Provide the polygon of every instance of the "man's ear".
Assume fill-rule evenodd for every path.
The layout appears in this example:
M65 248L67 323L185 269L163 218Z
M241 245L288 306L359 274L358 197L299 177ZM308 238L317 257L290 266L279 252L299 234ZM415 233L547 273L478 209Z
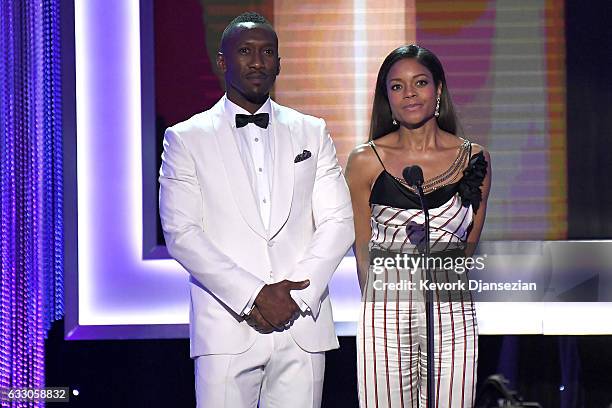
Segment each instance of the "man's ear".
M281 66L281 59L279 56L278 59L277 70L276 75L279 75L280 74Z
M227 68L225 60L222 52L220 50L217 54L216 60L217 68L223 73L227 72Z

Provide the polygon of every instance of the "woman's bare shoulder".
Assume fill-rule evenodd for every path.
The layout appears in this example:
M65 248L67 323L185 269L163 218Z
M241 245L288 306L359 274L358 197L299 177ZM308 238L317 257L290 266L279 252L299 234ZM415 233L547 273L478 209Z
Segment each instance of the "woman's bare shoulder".
M471 143L472 147L472 156L473 156L481 152L482 152L487 162L490 162L490 155L487 149L482 146L482 145L475 143Z
M375 174L380 172L381 166L371 144L369 143L365 143L356 146L351 152L348 159L346 172L352 177L362 178L365 180L371 180Z
M363 144L357 145L351 152L348 159L348 164L361 165L367 165L374 160L377 160L373 148L369 142Z

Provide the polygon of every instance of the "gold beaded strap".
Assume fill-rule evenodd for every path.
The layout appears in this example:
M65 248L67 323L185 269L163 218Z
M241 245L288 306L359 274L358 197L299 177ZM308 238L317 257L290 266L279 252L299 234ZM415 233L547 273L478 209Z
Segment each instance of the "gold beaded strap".
M463 143L458 148L459 151L455 159L448 169L442 173L430 179L424 181L423 186L423 190L425 194L429 193L445 185L449 184L456 179L457 175L460 175L465 167L467 162L469 159L469 155L471 143L467 140L464 139ZM401 178L392 175L392 177L398 181L412 192L416 193L416 189L410 186Z

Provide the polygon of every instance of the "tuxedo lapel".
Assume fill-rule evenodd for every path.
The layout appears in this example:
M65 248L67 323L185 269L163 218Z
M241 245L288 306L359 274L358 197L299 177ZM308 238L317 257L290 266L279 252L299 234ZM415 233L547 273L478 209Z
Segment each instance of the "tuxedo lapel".
M294 184L294 159L293 138L290 117L282 111L281 107L272 101L272 124L274 135L274 157L273 180L271 198L271 209L269 231L269 237L272 238L278 233L288 219L292 201Z
M248 176L231 128L225 116L224 99L221 99L212 109L214 113L212 119L216 141L219 149L227 178L229 182L233 197L245 221L256 233L265 238L267 236L256 202L255 195L249 181Z

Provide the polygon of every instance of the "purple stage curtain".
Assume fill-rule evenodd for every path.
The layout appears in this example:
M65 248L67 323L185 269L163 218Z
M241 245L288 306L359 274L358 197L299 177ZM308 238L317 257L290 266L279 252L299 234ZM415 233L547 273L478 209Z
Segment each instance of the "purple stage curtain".
M61 115L60 12L59 0L3 0L0 4L0 171L1 199L0 213L1 229L1 291L0 388L39 388L44 386L44 340L51 323L63 316L63 256ZM2 407L44 406L43 402L2 400Z

